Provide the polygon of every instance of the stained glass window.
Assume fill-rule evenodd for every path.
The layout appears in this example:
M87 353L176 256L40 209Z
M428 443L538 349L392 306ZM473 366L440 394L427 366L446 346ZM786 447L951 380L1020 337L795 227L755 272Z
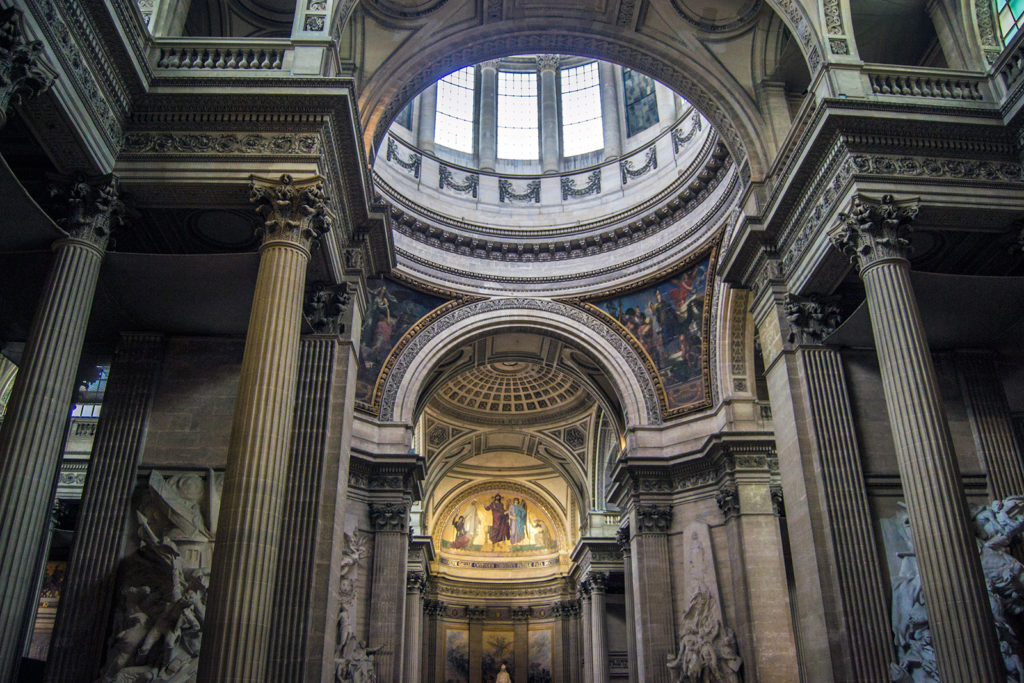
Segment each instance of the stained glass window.
M655 87L655 81L651 78L626 67L622 67L622 73L624 89L625 113L627 128L627 136L632 136L645 130L659 121Z
M1004 46L1008 44L1024 23L1024 0L996 0L996 8L999 26Z
M502 159L519 160L533 160L539 158L539 141L537 77L536 72L512 72L498 71L497 131L497 156Z
M475 71L474 67L466 67L444 77L437 84L437 98L434 143L462 152L472 154L474 149L473 139Z
M604 147L598 66L596 62L560 70L562 115L563 155L567 157L587 153Z

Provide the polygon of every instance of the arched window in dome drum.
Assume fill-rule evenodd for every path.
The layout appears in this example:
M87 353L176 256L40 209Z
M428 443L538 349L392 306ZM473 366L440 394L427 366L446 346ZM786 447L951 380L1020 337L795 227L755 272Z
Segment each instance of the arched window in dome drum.
M627 127L627 136L631 137L658 123L659 119L656 96L655 81L649 77L626 67L622 67L622 73L624 90L625 116Z
M569 157L602 149L604 145L598 63L591 63L560 70L563 137L563 156Z
M434 142L457 151L472 154L474 150L474 133L475 67L469 66L452 73L438 81Z
M536 72L516 72L498 71L497 131L497 155L499 159L520 160L535 160L539 158L538 86Z

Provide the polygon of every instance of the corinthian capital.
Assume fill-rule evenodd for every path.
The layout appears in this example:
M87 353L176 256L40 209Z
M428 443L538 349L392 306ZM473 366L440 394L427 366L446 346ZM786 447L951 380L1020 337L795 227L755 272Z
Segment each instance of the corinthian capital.
M321 282L315 282L307 286L303 309L304 318L316 334L339 335L345 332L344 316L348 309L352 299L352 293L347 283L333 284Z
M543 54L537 56L538 71L551 70L557 70L560 62L560 56L553 54Z
M0 9L0 128L5 123L7 110L12 103L18 104L24 99L37 95L46 90L52 83L56 74L41 58L43 44L39 41L26 41L22 24L21 12L13 8Z
M264 218L263 235L264 241L271 239L289 239L308 247L312 241L329 231L332 222L327 211L327 199L323 190L323 179L318 176L297 180L285 173L277 179L250 176L250 201L256 205L256 211Z
M821 344L827 336L833 333L841 320L840 309L836 298L816 296L800 297L789 294L784 304L784 313L790 328L788 339L789 343L808 344Z
M372 503L369 506L369 517L375 531L405 532L408 527L407 506L399 503L376 504Z
M72 238L86 241L101 249L105 249L111 231L122 224L125 218L126 208L120 197L119 179L111 174L91 177L81 176L56 180L50 187L50 194L59 202L59 210L63 215L56 221Z
M636 508L636 521L638 534L650 534L667 533L671 525L672 513L672 508L667 505L641 505Z
M884 259L907 259L911 225L919 211L919 201L914 199L897 202L892 195L885 194L876 202L859 195L854 197L849 212L840 213L841 224L831 235L832 243L849 256L859 271Z

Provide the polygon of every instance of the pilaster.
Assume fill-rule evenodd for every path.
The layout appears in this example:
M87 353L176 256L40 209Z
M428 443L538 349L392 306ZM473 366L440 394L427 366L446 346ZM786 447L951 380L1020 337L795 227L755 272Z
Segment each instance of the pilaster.
M423 619L423 595L426 585L426 580L422 572L410 572L407 576L406 587L405 626L403 676L406 681L419 681L422 675L421 669L422 655Z
M633 589L631 548L629 526L628 525L619 529L616 535L616 541L623 556L624 594L626 629L627 655L629 662L629 683L638 683L637 666L637 648L636 635L630 625L635 623L635 614Z
M591 597L591 621L590 628L592 644L591 655L593 662L593 676L592 680L596 683L606 683L608 679L608 653L606 607L606 591L608 576L604 572L592 572L587 573L586 581L590 589Z
M513 672L513 682L526 681L529 667L529 621L531 614L530 607L520 607L511 608L511 618L513 623L514 641Z
M95 178L77 178L59 190L65 202L65 215L59 222L68 235L54 243L54 258L40 297L0 434L0 552L5 559L0 568L0 680L11 680L20 657L20 646L29 610L30 593L36 585L39 551L49 521L53 480L56 475L73 386L101 264L111 229L123 222L124 207L118 196L118 180L114 175Z
M208 607L198 681L263 680L266 676L267 658L252 653L268 653L290 439L294 420L302 298L311 242L330 228L321 178L315 177L296 181L284 174L277 180L251 176L250 196L264 220L260 260L227 459L222 502L209 591Z
M403 579L407 573L409 516L408 503L371 503L369 507L370 520L374 530L373 569L371 583L370 603L373 607L373 617L370 621L369 634L369 648L376 649L375 664L378 680L382 683L402 683L403 651L406 583Z
M616 73L619 67L609 62L601 61L598 64L601 99L604 152L605 160L618 158L621 154L621 138L619 118L619 106L616 77Z
M634 619L632 626L637 638L637 674L639 680L652 683L669 683L669 672L665 664L675 649L675 628L670 577L671 567L667 535L672 523L672 507L665 503L646 503L641 501L634 505L630 515L630 524Z
M594 641L593 636L592 597L590 587L585 580L577 587L581 610L581 619L578 626L582 636L582 640L583 680L588 681L595 681L595 664L593 658L593 649Z
M944 680L969 681L993 681L1005 676L974 536L969 528L966 503L934 367L910 279L910 265L906 256L910 227L918 212L916 201L898 202L889 194L876 201L856 196L848 213L840 214L841 224L832 236L834 244L851 256L864 283L886 403L934 643L939 673Z
M483 626L486 616L486 608L477 606L471 606L466 608L466 615L468 620L470 665L469 663L470 681L482 681L483 634Z
M111 607L115 600L115 581L122 550L124 529L130 512L132 495L145 440L146 427L164 350L164 338L159 334L127 333L122 335L115 353L103 401L103 412L98 424L84 489L77 530L65 580L47 664L47 680L72 683L83 679L92 680L98 676L107 633L96 625L109 623Z

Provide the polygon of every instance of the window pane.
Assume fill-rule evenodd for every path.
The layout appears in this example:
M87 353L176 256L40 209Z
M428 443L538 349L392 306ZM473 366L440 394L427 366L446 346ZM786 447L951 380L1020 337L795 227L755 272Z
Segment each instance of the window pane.
M644 75L622 66L622 73L625 98L625 109L627 128L627 136L630 137L645 130L659 121L654 80Z
M498 72L497 142L497 154L499 158L518 160L534 160L539 158L539 139L537 85L537 74L530 72Z
M592 63L560 71L562 107L563 137L563 156L573 156L604 148L601 104L597 62Z
M443 78L437 83L437 99L434 143L465 153L473 154L473 137L474 99L475 71L474 67L466 67Z

